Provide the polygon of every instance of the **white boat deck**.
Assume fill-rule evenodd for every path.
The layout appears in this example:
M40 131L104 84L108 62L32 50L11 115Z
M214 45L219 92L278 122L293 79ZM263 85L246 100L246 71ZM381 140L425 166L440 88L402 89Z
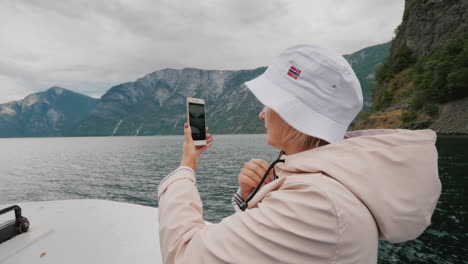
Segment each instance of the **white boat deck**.
M61 201L18 203L22 210L22 214L30 220L30 230L26 233L17 236L12 239L0 244L0 264L32 264L37 263L60 264L91 264L150 263L154 264L162 263L160 251L158 229L158 209L139 205L100 200L66 200ZM14 219L14 212L0 218L0 223L10 219ZM1 205L0 208L4 208L10 205Z

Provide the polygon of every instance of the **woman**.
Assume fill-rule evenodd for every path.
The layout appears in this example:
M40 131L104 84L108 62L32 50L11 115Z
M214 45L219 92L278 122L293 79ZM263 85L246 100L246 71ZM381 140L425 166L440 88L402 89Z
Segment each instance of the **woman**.
M401 242L418 237L429 224L441 190L437 167L436 136L433 131L377 130L345 132L362 107L362 95L359 83L353 71L344 58L335 52L318 46L301 45L289 48L278 56L263 75L245 84L265 106L259 117L264 121L268 136L268 144L282 151L274 166L271 180L262 181L262 176L268 174L268 165L265 161L254 159L245 164L239 175L240 190L233 199L237 212L217 224L207 225L202 218L202 204L196 185L195 173L200 154L212 144L212 136L208 134L208 145L197 149L193 143L189 125L185 126L184 153L180 167L163 180L158 187L160 240L163 263L377 263L378 238L394 242Z

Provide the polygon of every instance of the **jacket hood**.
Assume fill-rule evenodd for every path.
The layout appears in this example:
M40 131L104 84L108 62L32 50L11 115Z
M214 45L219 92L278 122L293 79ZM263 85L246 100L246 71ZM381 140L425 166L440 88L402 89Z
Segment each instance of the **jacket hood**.
M430 223L431 218L441 192L441 185L438 174L438 155L435 147L436 135L432 130L366 130L349 132L345 136L345 140L319 148L287 156L285 155L285 163L277 165L278 176L282 172L304 172L315 173L319 172L335 179L347 188L367 207L373 216L379 229L379 238L392 242L401 242L419 237Z

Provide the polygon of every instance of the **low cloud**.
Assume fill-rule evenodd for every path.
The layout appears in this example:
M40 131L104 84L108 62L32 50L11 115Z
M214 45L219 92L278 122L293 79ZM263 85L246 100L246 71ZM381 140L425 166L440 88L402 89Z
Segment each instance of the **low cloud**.
M3 101L5 102L22 99L25 95L32 93L33 91L26 88L24 87L26 86L21 80L12 78L8 76L0 75L0 90L1 90L0 94Z
M245 69L268 65L274 57L286 47L301 43L314 43L334 48L344 55L369 46L389 41L393 36L393 31L401 21L404 1L364 0L349 1L339 0L324 1L312 0L261 0L257 1L237 0L211 0L195 2L162 0L81 0L72 1L32 0L26 1L6 0L0 2L0 16L3 20L0 29L0 103L57 85L79 92L94 96L102 94L113 85L134 80L150 72L165 68L195 67L205 69Z

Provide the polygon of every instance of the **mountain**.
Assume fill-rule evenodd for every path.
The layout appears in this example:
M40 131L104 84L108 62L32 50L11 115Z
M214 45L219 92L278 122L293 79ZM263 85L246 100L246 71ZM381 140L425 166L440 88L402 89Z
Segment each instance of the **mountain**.
M30 95L22 100L0 105L0 137L61 136L102 136L176 134L183 133L181 128L186 121L185 98L190 97L204 98L206 102L207 122L211 132L220 134L229 133L265 133L263 122L258 119L258 114L263 107L244 85L245 82L258 76L265 71L267 67L261 67L256 69L235 71L205 70L189 68L181 69L165 69L153 72L135 81L117 85L111 88L98 100L57 87L51 88L45 92ZM362 86L366 104L370 105L371 88L373 87L375 68L383 62L388 54L390 42L366 48L345 56L356 72Z
M113 87L105 93L92 111L90 116L75 126L67 135L94 136L129 135L179 134L184 130L180 129L186 121L185 97L204 98L206 103L207 124L212 132L221 133L247 133L264 132L263 126L256 116L263 107L248 90L243 83L263 73L267 69L263 67L251 70L230 71L204 70L188 68L180 70L172 69L165 69L151 73L135 81L122 84Z
M158 134L179 134L183 131L179 129L186 120L185 105L185 97L192 97L204 98L206 102L207 123L212 133L265 133L264 124L257 118L262 106L243 83L258 76L265 71L265 67L250 70L230 71L206 70L188 68L179 70L175 69L165 69L151 73L135 81L122 84L112 87L101 99L88 117L65 134L69 136L153 135ZM374 69L383 62L388 54L390 43L373 46L345 56L354 68L363 87L367 104L370 104L369 99L374 80Z
M406 0L404 13L402 22L395 31L396 35L391 47L390 54L386 61L376 72L376 87L373 93L373 104L370 113L361 115L362 119L355 129L378 128L431 128L440 133L457 134L468 134L468 0Z
M375 85L375 71L386 59L388 57L391 45L391 41L383 44L372 46L344 56L350 64L355 72L360 82L363 93L364 103L364 108L366 109L370 107L371 103L371 97L373 88Z
M88 116L91 110L95 105L98 99L96 99L58 87L52 87L46 91L29 95L21 100L0 104L0 137L32 137L61 136L64 128L71 126L82 120L86 116Z

